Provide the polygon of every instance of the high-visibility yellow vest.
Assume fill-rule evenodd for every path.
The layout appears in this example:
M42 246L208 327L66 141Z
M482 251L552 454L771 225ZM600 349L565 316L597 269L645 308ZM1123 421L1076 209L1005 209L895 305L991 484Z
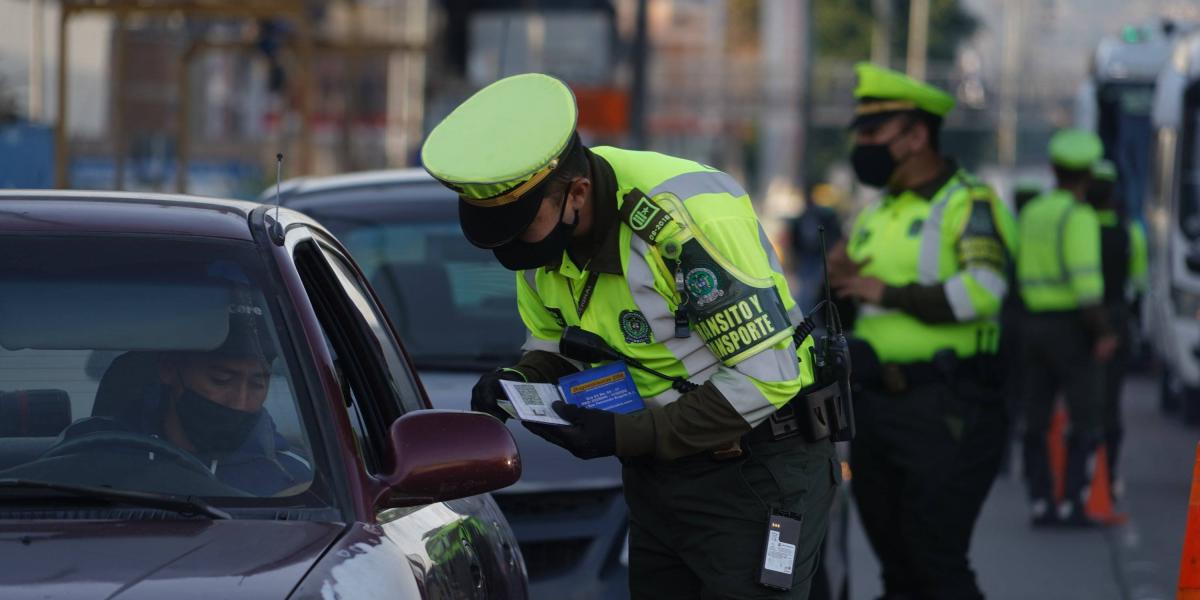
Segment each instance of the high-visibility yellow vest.
M928 324L912 314L871 304L862 305L853 333L868 342L883 362L908 363L930 360L937 351L948 348L963 358L996 348L999 338L997 315L1008 288L1007 265L1014 250L1015 224L1011 213L992 190L961 168L929 199L910 191L888 196L861 212L856 221L848 243L849 257L858 262L869 260L861 274L881 278L888 286L921 285L942 285L956 322Z
M1063 190L1055 190L1035 198L1024 208L1019 218L1020 241L1017 265L1017 272L1022 298L1028 310L1034 312L1065 311L1100 304L1103 291L1099 223L1093 207L1076 200L1071 193Z
M530 335L522 349L556 352L563 327L572 324L597 334L618 351L668 375L685 377L696 383L712 382L753 427L814 381L808 340L798 349L792 339L793 327L803 318L788 289L783 270L755 214L748 195L730 175L687 160L655 153L596 147L590 149L610 164L617 179L616 198L593 198L597 202L613 202L630 213L633 225L643 229L639 236L627 221L619 225L622 276L599 272L582 316L577 312L591 274L564 253L560 266L517 272L519 311ZM636 369L630 369L635 383L648 406L664 406L680 396L667 381ZM691 300L684 306L692 326L688 338L675 337L675 313L683 298L682 286ZM704 256L673 259L663 246L702 248ZM656 243L646 241L652 229Z

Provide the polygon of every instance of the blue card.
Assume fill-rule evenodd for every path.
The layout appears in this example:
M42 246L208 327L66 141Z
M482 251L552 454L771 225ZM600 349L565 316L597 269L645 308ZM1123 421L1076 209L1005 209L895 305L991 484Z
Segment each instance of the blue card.
M559 380L559 387L565 402L583 407L624 414L635 412L644 408L644 403L624 362L614 362L564 377Z

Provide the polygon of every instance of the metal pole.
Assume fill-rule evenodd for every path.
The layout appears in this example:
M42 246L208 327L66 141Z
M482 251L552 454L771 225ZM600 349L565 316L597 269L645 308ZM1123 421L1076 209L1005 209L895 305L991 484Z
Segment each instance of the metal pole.
M40 121L44 116L44 9L43 0L31 0L31 33L29 71L28 112L31 121Z
M1016 165L1018 125L1019 86L1017 80L1020 65L1021 27L1023 0L1010 0L1004 4L1005 16L1005 24L999 120L997 134L997 152L1001 164L1010 168Z
M926 80L926 59L928 39L929 11L929 0L910 0L909 30L907 52L907 74L917 80Z
M885 67L890 67L891 57L892 0L872 0L872 9L873 17L871 35L871 63Z
M125 160L126 149L125 140L124 106L126 79L125 75L126 41L126 16L122 13L117 16L115 22L112 63L113 79L110 96L111 127L114 176L114 190L124 190Z
M189 116L190 108L190 67L199 47L199 42L194 42L183 54L177 74L178 79L177 83L178 99L176 114L176 191L181 194L187 192L189 162L190 124Z
M67 54L68 50L67 35L67 28L70 10L64 1L60 8L58 33L57 84L55 139L55 184L57 188L64 189L69 186L69 178L67 164L69 158L66 129L68 120L67 107L68 80L67 75Z
M648 37L647 8L648 0L637 0L635 26L631 57L632 61L632 79L630 95L630 145L636 149L644 149L646 145L645 121L646 117L646 71L649 50Z

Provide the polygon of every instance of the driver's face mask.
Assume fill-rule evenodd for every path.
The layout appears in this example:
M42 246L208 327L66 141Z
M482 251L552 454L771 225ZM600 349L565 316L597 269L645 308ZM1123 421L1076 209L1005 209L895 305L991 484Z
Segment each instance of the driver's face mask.
M175 401L175 407L182 429L196 449L198 454L208 456L221 456L228 455L242 446L261 417L262 411L247 412L227 407L211 400L190 388L180 379L181 394Z

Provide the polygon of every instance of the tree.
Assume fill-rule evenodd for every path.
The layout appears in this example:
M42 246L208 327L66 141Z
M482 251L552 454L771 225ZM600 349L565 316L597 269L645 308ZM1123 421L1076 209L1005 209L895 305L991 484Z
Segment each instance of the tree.
M816 60L826 59L851 61L868 60L871 49L871 27L873 23L872 0L811 0L814 28ZM978 20L961 5L960 0L930 0L930 16L928 58L932 61L952 61L959 45L974 34L978 28ZM906 53L907 43L909 0L889 0L892 4L891 56L902 60Z

